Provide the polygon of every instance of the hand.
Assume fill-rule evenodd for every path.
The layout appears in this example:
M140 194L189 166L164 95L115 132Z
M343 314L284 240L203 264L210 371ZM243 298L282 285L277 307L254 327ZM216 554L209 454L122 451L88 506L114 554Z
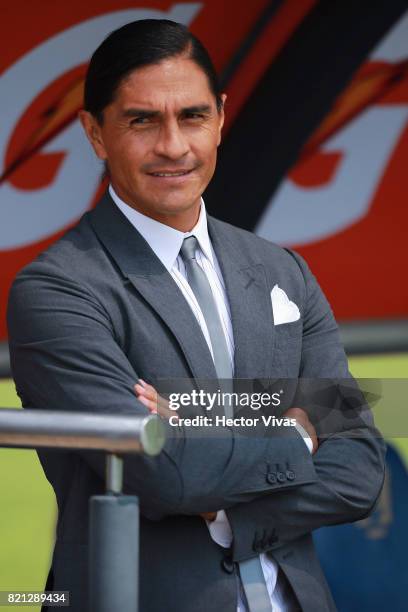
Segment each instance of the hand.
M214 521L217 515L217 512L207 512L205 513L200 513L199 515L206 520L210 521L210 522Z
M168 419L172 416L178 419L178 414L174 411L170 410L167 400L158 394L154 387L146 383L143 379L139 379L139 382L134 387L136 395L139 401L145 405L152 414L158 414L163 417Z
M165 418L170 418L170 416L176 417L178 420L178 415L173 411L169 409L167 400L159 395L153 386L146 383L143 379L139 379L139 382L134 387L136 395L139 401L145 405L152 414L158 414ZM211 521L215 520L217 512L205 512L198 515L206 520Z
M283 417L288 418L295 418L298 423L304 428L310 437L313 444L312 455L317 451L319 445L317 436L315 428L309 419L306 411L301 408L296 407L292 407L287 410L283 415Z

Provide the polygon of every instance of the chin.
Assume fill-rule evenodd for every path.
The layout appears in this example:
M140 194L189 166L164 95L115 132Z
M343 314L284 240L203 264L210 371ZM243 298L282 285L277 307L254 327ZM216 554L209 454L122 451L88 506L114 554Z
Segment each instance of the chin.
M200 200L201 195L192 195L191 197L175 198L170 198L163 202L163 199L160 203L158 211L162 214L173 214L184 213L192 209L196 206L197 200Z

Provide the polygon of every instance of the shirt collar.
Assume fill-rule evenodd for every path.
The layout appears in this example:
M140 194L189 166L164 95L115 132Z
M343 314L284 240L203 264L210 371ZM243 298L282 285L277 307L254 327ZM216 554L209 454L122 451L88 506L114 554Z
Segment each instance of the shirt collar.
M208 231L206 211L204 202L202 198L199 218L197 223L193 229L189 232L181 232L167 225L161 223L139 212L124 202L116 193L111 185L109 185L109 192L114 202L129 221L143 237L166 268L170 272L175 263L184 239L192 234L196 237L200 247L204 254L214 266L213 254Z

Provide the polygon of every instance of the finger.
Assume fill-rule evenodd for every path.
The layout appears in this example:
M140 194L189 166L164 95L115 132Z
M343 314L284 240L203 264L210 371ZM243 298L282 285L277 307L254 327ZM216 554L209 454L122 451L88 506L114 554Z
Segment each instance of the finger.
M149 409L151 413L159 414L167 419L174 415L178 420L178 415L175 415L174 412L169 409L167 400L159 395L151 385L144 387L138 383L133 386L137 395L139 400Z
M137 383L134 385L134 389L136 393L136 395L144 395L144 388L140 385L142 384Z
M141 379L139 379L141 386L143 390L143 394L150 399L150 400L155 401L157 397L157 392L153 386L146 383Z
M169 408L169 404L168 400L160 395L158 395L157 398L158 403L159 407L167 410L171 413L172 413L173 415L174 411Z
M143 379L138 379L141 381L136 385L138 393L145 396L148 399L153 402L157 405L157 410L165 416L170 416L172 413L169 408L168 400L159 395L156 390L153 386L146 383Z
M139 401L143 402L142 403L150 408L154 408L157 412L157 402L153 399L147 394L145 392L144 388L142 387L138 384L137 383L134 387L135 392Z
M158 414L156 413L158 413L156 404L157 403L153 402L144 396L142 395L141 394L138 398L140 402L146 406L149 410L152 413Z
M156 409L158 409L158 396L156 392L153 387L149 386L150 387L144 387L139 383L137 383L134 388L139 400L142 397L144 397L155 406Z
M168 415L168 401L157 393L156 389L151 385L146 384L143 388L143 395L156 405L157 410L161 413L166 416Z

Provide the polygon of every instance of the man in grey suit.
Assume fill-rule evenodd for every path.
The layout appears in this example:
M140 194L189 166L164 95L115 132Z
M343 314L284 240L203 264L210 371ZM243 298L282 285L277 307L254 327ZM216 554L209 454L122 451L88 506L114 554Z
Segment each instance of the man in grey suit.
M24 407L129 414L146 414L160 379L193 379L198 389L200 380L265 379L336 379L349 377L347 362L329 304L301 256L206 215L201 196L213 174L224 117L225 95L220 94L214 69L204 47L184 26L163 20L133 22L112 33L94 53L87 73L84 110L79 117L97 156L107 164L111 187L94 210L85 214L78 224L19 274L10 292L8 315L11 362L17 390ZM279 435L249 436L239 424L223 428L222 435L210 434L203 425L190 433L182 423L171 427L165 407L159 409L170 435L159 457L126 456L125 463L125 492L139 495L141 507L140 580L142 612L182 612L292 610L310 612L336 610L313 546L312 531L322 526L363 519L372 510L383 484L384 444L374 431L370 417L338 427L323 438L303 407L289 407L284 415L297 418L298 429L280 427ZM47 589L71 591L71 610L87 611L88 498L103 491L104 461L100 453L40 452L39 456L46 475L55 490L59 511L56 541ZM254 598L250 580L257 584L259 599Z

